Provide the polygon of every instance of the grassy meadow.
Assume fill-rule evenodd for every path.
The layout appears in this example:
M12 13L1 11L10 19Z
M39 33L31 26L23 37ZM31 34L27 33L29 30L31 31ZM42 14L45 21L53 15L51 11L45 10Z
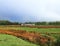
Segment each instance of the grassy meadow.
M45 32L50 33L59 33L60 32L60 28L35 28L25 27L13 26L0 26L0 29L4 29L5 31L5 29L10 30L8 29L20 30L31 31L41 33L47 33Z
M30 43L30 42L25 41L21 39L11 35L1 34L0 35L0 46L38 46L38 45Z
M21 39L11 35L1 34L0 35L0 46L40 46L36 44L34 44L32 43ZM25 27L13 26L0 26L0 30L18 30L16 31L21 30L23 30L31 32L32 30L32 32L43 33L47 33L45 32L50 33L60 33L60 28L33 28ZM58 38L60 35L60 34L51 34L51 35L56 37L54 38Z

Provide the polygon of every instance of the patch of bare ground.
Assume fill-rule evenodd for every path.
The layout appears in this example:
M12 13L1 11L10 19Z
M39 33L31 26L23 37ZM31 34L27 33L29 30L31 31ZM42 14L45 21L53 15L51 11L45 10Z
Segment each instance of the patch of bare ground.
M30 28L60 28L60 26L54 26L54 25L51 25L51 26L25 26L25 27L30 27ZM22 26L21 27L22 27ZM24 27L24 26L23 26Z

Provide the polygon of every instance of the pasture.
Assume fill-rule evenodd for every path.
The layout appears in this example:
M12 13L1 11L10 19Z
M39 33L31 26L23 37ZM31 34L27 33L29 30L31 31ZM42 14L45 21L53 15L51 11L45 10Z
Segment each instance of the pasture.
M29 31L30 33L30 31L34 32L43 33L47 33L45 32L50 33L60 33L60 28L34 28L26 27L14 26L0 26L0 29L6 30L4 29L10 30L8 29L18 30L22 30Z
M38 45L30 43L30 42L25 41L21 39L11 35L1 34L0 35L0 46L38 46Z
M0 30L13 30L11 31L16 30L18 31L21 30L28 32L33 32L42 34L47 35L46 33L48 33L52 36L57 39L57 38L60 39L60 28L33 28L27 27L15 26L6 26L2 25L4 26L0 26ZM15 37L15 36L3 34L0 34L0 46L41 46L27 41L20 38ZM59 42L60 42L60 41L59 40ZM59 46L59 45L58 44L58 46Z

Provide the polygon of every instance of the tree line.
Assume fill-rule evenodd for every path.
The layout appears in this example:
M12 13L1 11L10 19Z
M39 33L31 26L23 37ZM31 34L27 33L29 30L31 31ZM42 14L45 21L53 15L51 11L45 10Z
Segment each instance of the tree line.
M30 24L41 25L60 25L60 21L52 22L27 22L21 23L17 22L13 22L6 20L0 20L0 25L17 25L26 24Z
M0 20L0 25L19 25L21 23L16 22L12 22L7 20Z
M30 24L41 25L60 25L60 21L55 21L57 22L26 22L26 24Z

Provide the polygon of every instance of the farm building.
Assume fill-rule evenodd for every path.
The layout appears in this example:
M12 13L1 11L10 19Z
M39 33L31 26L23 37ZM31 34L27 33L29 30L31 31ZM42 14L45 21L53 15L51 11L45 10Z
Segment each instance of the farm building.
M35 26L35 24L21 24L21 26Z

